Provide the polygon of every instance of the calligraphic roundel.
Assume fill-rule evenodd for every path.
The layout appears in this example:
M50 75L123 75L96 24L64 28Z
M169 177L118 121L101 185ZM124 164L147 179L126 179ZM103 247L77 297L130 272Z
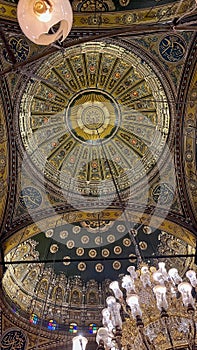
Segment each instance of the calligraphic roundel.
M0 342L1 350L24 350L26 349L27 341L26 335L20 329L16 328L10 328L12 329L8 329L5 333L4 332L0 340Z

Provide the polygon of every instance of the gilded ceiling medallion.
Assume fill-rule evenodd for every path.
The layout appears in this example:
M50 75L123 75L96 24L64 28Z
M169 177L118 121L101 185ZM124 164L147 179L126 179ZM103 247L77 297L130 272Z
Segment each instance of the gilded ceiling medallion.
M123 244L125 247L129 247L131 244L131 240L128 238L124 238L123 240Z
M102 256L104 257L108 257L110 254L109 250L105 248L106 249L102 249Z
M105 92L98 89L88 89L88 92L84 91L77 94L70 102L66 110L66 122L69 128L70 132L77 141L87 143L91 145L101 144L101 142L108 141L112 138L118 129L120 122L120 113L118 105L116 101L109 95Z
M55 253L57 252L59 248L57 244L52 244L50 247L50 252L54 254Z
M74 234L75 233L76 234L80 232L81 230L80 226L74 226L72 230Z
M91 249L90 251L89 249L88 255L92 258L96 257L97 255L97 251L95 249Z
M103 242L103 240L101 236L97 236L94 241L96 245L101 245Z
M183 58L186 53L186 44L182 37L178 35L173 35L165 35L162 39L159 44L159 51L161 56L164 60L168 62L175 63L179 61Z
M68 237L68 231L61 231L60 234L59 234L61 239L64 239Z
M152 231L151 227L147 226L144 226L143 228L143 232L148 235L152 233Z
M76 253L78 256L82 256L84 253L84 248L80 247L76 249Z
M140 241L139 244L139 248L140 246L141 250L146 250L148 246L146 242L144 241Z
M109 243L113 243L115 240L115 236L111 234L107 236L107 240Z
M136 261L136 255L132 253L129 255L129 260L131 263L135 263Z
M117 226L117 231L120 232L125 232L125 226L121 224Z
M115 246L114 248L114 252L117 256L118 255L122 253L122 248L119 246Z
M89 240L90 240L89 236L85 235L81 237L81 242L84 244L88 244Z
M113 267L113 269L118 270L121 268L121 263L118 261L114 261L112 265Z
M95 265L95 269L97 273L98 272L100 273L104 270L104 266L100 263L99 263Z
M84 262L80 262L78 265L78 270L81 271L85 271L86 269L86 264Z
M21 191L19 198L20 204L28 209L36 209L40 206L42 202L42 198L41 194L38 190L38 189L31 186L27 186L29 187L24 187Z
M29 42L27 42L27 40L23 38L24 39L19 39L15 37L10 37L8 41L8 43L12 51L17 62L21 62L26 60L28 58L30 51ZM7 62L12 63L6 49L3 49L3 53L2 51L4 57Z
M45 235L47 238L51 238L52 237L54 232L53 233L53 229L48 229L45 233Z
M67 248L71 249L75 246L75 242L72 240L68 240L66 244Z
M27 346L27 335L23 331L18 328L10 328L4 332L1 338L0 344L2 349L8 350L11 348L20 350L24 350Z

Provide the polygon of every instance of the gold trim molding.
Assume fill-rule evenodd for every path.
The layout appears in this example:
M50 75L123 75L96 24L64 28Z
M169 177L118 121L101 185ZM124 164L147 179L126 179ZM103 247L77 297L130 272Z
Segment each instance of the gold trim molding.
M162 21L164 22L174 17L174 15L178 16L185 13L192 8L193 0L191 0L183 3L179 10L178 7L179 3L176 2L169 4L161 6L156 6L152 9L146 8L134 10L108 12L98 13L74 13L73 29L94 29L96 30L103 29L120 28L129 26L133 24L150 23L154 23L159 21L162 16ZM15 4L0 0L0 18L6 19L8 20L17 21L16 14L16 6ZM175 12L178 10L178 13Z

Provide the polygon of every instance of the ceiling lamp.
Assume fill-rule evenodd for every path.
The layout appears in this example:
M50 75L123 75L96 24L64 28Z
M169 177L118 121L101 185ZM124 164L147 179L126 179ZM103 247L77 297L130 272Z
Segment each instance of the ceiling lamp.
M68 35L71 29L73 20L73 15L71 5L69 0L19 0L17 8L17 15L19 24L21 29L28 39L35 43L39 45L48 45L60 39L63 41ZM56 25L60 25L58 28L53 27Z
M110 349L151 350L173 350L177 349L184 350L193 350L197 349L196 334L197 328L195 310L195 300L196 296L195 289L197 285L196 273L192 270L187 271L186 276L189 281L183 281L176 268L172 268L167 272L164 262L160 262L158 270L153 267L148 268L146 264L141 264L140 269L136 271L134 265L127 268L129 275L123 275L121 289L117 281L111 282L110 287L113 290L114 296L110 296L106 299L107 307L102 311L103 319L103 327L98 330L97 337L97 341L99 344L99 349L103 348Z

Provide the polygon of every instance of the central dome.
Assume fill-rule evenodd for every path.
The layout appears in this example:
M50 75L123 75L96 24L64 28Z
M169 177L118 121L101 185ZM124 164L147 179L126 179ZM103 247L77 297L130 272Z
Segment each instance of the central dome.
M91 89L86 90L88 91L81 92L75 95L68 105L66 112L66 122L72 135L80 142L87 142L93 145L106 141L113 137L117 130L120 124L120 112L117 104L115 100L105 92L97 90Z
M58 52L49 57L47 61L41 64L37 71L41 81L28 81L21 95L19 103L19 122L22 150L26 152L32 169L41 180L47 181L49 186L55 186L73 199L82 196L113 197L116 192L114 185L114 180L118 185L120 192L129 193L130 188L151 174L154 167L158 172L158 162L165 148L169 130L170 116L167 96L164 89L164 83L151 67L151 63L143 61L137 54L117 45L100 42L92 42L66 49L65 56Z

